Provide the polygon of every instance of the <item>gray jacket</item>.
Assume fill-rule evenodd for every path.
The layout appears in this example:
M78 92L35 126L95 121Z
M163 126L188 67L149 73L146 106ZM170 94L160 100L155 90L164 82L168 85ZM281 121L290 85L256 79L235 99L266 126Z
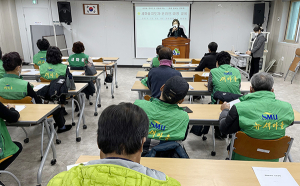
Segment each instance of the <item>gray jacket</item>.
M254 58L261 58L263 56L264 52L265 42L266 40L263 34L262 33L258 35L253 46L253 50L252 48L251 52Z

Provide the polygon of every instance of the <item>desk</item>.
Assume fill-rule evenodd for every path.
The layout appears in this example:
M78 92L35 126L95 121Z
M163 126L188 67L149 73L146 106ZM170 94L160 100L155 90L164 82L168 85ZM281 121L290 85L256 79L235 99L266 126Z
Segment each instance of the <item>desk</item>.
M163 172L170 177L175 179L180 182L182 186L251 186L260 186L252 167L256 167L287 168L298 184L300 185L300 163L272 162L249 161L219 160L197 159L164 158L151 158L141 157L141 164L147 167ZM99 156L85 156L81 155L75 164L80 163L87 162L93 160L100 159Z
M250 58L252 57L250 55L242 56L237 55L233 52L231 51L227 51L232 57L237 58L247 58L246 71L243 70L237 66L237 64L234 65L234 67L238 69L242 74L246 76L247 80L249 77L249 73L247 73L248 69L248 65L249 59Z
M190 85L195 89L191 90L190 88L187 94L188 95L211 95L211 92L208 92L208 89L204 84L208 82L189 82L189 86ZM148 87L144 86L140 81L136 81L133 86L132 85L131 91L138 91L139 95L139 99L143 99L143 93L145 93L149 95L151 95L151 93ZM241 87L240 89L242 94L245 94L250 92L250 82L243 82L241 83Z
M101 107L101 102L100 91L101 87L100 78L97 78L105 71L101 70L97 70L97 74L93 75L73 75L74 81L81 82L87 82L92 80L96 80L96 84L97 90L96 98L95 111L94 116L98 116L97 107ZM33 78L34 80L38 80L40 76L40 73L35 74L35 75L30 74L26 74L29 72L22 72L21 74L24 78L24 80L32 79ZM70 70L70 73L76 72L80 71L80 72L84 73L84 70ZM113 91L112 94L113 96Z
M88 83L75 83L76 89L74 90L68 90L68 95L72 96L71 101L72 99L72 125L74 126L76 125L74 121L74 102L77 102L77 103L78 104L80 109L78 123L77 122L76 133L76 141L79 142L81 141L81 137L79 137L79 129L81 122L82 119L83 121L83 129L86 129L87 127L85 123L84 111L85 107L85 95L86 94L82 93L83 89L87 87L88 85ZM29 82L34 86L33 90L37 92L39 89L34 88L39 85L42 84L50 84L50 82ZM73 98L75 97L73 96L77 96L78 94L79 102Z
M14 104L17 105L25 105L26 107L21 111L20 112L20 117L18 122L14 123L6 123L7 126L28 127L45 122L47 123L47 117L53 113L53 112L59 108L59 105L55 104ZM42 171L50 149L51 146L52 148L53 154L53 158L51 162L53 166L56 162L56 154L55 147L53 142L54 136L54 132L55 130L52 122L49 122L50 126L50 131L48 125L44 125L47 131L50 136L48 145L44 154L39 168L37 174L37 184L40 185L42 181ZM43 139L42 142L43 144Z
M97 107L101 107L101 98L100 94L101 86L101 79L98 77L105 71L101 70L97 70L97 74L93 75L73 75L74 81L77 82L87 82L92 80L96 80L96 88L97 88L95 108L94 116L98 116ZM84 70L70 70L70 73L77 72L81 71L83 74ZM112 94L113 96L113 91Z
M191 71L182 71L180 72L183 78L187 81L193 81L193 76L196 74L200 75L201 77L203 73L210 73L208 72ZM136 78L137 78L141 79L146 77L146 74L147 76L149 72L147 71L138 71L137 76L136 74Z
M202 58L195 58L197 59L193 58L173 58L175 59L175 63L191 63L192 61L192 59L194 59L198 61L201 61ZM147 58L147 62L151 62L152 60L152 58Z
M199 64L191 64L188 66L185 65L187 64L173 64L174 69L180 69L185 68L190 70L194 70L198 65ZM146 63L144 64L143 64L142 68L147 69L151 68L150 67L150 64Z
M115 75L114 76L113 81L111 84L111 92L112 98L114 98L114 94L113 96L114 90L114 83L116 86L116 88L118 88L117 75L117 62L116 61L109 63L97 62L93 62L94 65L96 69L102 68L101 69L109 70L111 74ZM106 76L106 73L103 73L104 77L104 86L105 84L107 89L108 89L108 85L107 87L105 80ZM68 65L69 65L69 62L62 62L63 64Z

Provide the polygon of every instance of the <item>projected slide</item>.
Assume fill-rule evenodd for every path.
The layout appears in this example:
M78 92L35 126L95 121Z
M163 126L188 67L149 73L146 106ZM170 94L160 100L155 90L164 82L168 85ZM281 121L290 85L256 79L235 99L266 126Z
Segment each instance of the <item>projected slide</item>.
M140 4L136 3L135 6L135 30L136 52L136 58L147 58L156 56L155 50L158 45L162 44L162 39L167 38L169 30L172 26L173 19L178 19L180 22L180 26L184 31L187 37L189 37L189 30L190 8L190 4L186 3L174 3L170 4L164 3L148 4L142 3Z

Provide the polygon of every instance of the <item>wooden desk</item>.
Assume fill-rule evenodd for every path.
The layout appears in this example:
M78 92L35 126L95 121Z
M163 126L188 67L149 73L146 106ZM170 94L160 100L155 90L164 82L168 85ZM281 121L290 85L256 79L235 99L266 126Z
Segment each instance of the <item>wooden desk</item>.
M211 95L211 92L208 92L208 89L204 84L208 83L206 82L189 82L189 86L190 85L195 89L191 90L190 88L187 94L188 95ZM139 99L143 99L143 93L145 93L149 95L151 95L151 93L148 87L144 86L140 81L135 81L134 85L132 86L131 91L138 91L139 95ZM242 82L241 85L241 89L240 89L242 94L245 94L250 92L250 82Z
M47 145L45 153L42 156L42 160L37 173L37 183L39 186L42 182L42 173L45 162L49 153L50 148L52 148L53 156L51 163L56 163L56 152L55 147L53 142L54 136L54 132L55 130L52 122L47 122L47 117L52 114L55 110L59 108L59 105L55 104L13 104L16 105L25 105L26 107L21 111L20 112L20 117L17 123L6 123L7 126L27 127L45 122L49 123L50 127L47 126L49 125L45 125L46 130L50 136L49 141Z
M76 93L80 93L83 89L87 87L88 84L86 83L75 83L76 89L74 90L68 90L68 93L72 94L72 95ZM41 84L45 84L49 85L51 83L49 82L28 82L34 86L34 91L38 91L40 89L36 89L35 87Z
M260 186L252 167L260 167L283 168L287 168L298 184L300 185L300 163L269 162L251 161L218 160L198 159L190 159L168 158L149 158L141 157L141 164L147 167L163 172L170 177L175 179L180 182L182 186L251 186ZM99 156L85 156L81 155L75 164L82 163L94 160L100 159Z
M178 62L179 63L191 63L192 59L195 59L193 58L174 58L176 63ZM153 58L147 58L147 62L151 62ZM194 60L201 61L201 58L197 58Z
M181 74L184 79L186 79L186 81L193 81L193 76L196 74L200 75L201 77L203 73L210 73L208 72L191 71L181 71ZM136 74L136 78L137 78L141 79L146 77L146 74L147 76L149 72L147 71L138 71L137 76Z
M188 66L184 66L187 64L173 64L174 69L177 69L175 70L179 69L179 70L183 68L189 69L193 70L194 69L199 65L197 64L191 64ZM150 68L150 64L148 63L146 63L142 65L142 68L146 69Z

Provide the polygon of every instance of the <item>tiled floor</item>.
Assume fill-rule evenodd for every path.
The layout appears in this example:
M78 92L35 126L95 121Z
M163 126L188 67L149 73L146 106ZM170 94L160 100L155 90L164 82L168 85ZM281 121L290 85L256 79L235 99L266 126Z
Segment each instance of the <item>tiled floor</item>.
M51 150L45 165L42 178L43 185L46 185L51 178L58 173L66 170L66 165L74 164L80 155L99 155L99 151L96 140L97 133L96 135L98 117L94 117L94 107L86 103L86 108L85 112L87 128L86 130L80 129L81 142L76 142L75 137L75 126L68 132L58 135L62 142L60 145L56 145L57 157L57 165L51 166L50 162L52 158ZM9 131L13 140L21 142L23 145L23 151L11 165L7 170L12 172L19 178L23 185L36 185L37 177L37 171L40 164L40 142L41 126L34 126L36 127L26 128L29 134L30 142L24 145L24 134L21 128L9 128ZM103 109L112 104L117 104L121 102L134 102L138 97L137 92L131 92L132 83L138 79L135 78L136 72L144 69L140 68L118 68L118 78L119 88L115 90L115 98L111 99L110 88L105 90L105 86L102 86L101 92L102 106L99 110L99 116ZM227 155L226 148L226 141L216 141L216 156L212 156L210 155L212 148L211 132L207 135L208 139L202 142L202 138L189 133L187 140L183 143L190 157L190 158L201 159L225 159ZM295 110L300 111L300 100L298 100L300 94L299 82L297 78L294 80L294 84L292 84L288 81L284 82L282 78L275 78L275 93L277 98L291 103ZM300 162L300 140L298 136L300 132L300 125L295 125L287 129L287 134L295 138L291 152L291 153L295 162ZM13 185L14 183L12 179L6 175L0 175L0 180L9 185ZM69 114L66 118L67 124L71 124L71 103L66 107ZM209 103L209 98L208 96L203 100L196 102L198 103ZM45 147L47 144L47 139L45 136L44 145ZM95 101L95 95L92 100ZM103 83L103 77L101 82Z

